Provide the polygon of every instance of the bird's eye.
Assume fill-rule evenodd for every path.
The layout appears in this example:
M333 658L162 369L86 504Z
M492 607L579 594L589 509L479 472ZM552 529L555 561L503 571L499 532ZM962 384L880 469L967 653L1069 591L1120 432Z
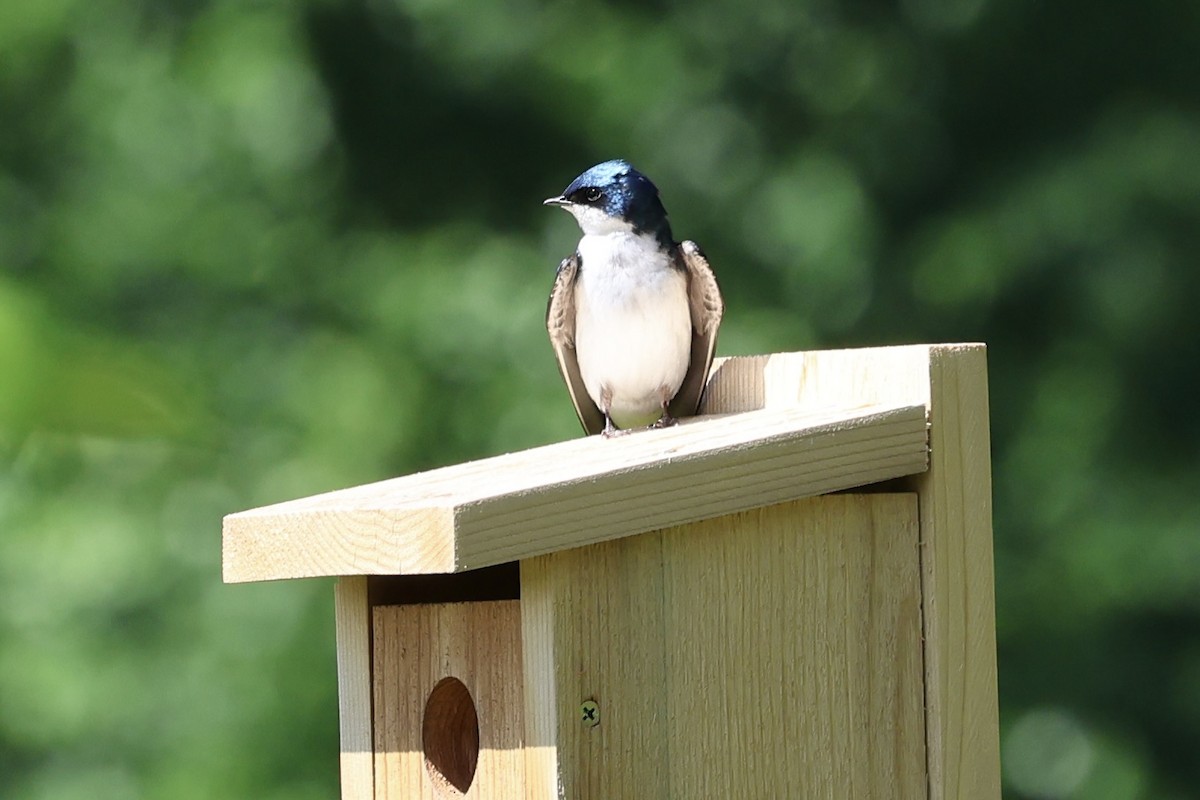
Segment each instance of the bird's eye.
M589 202L594 202L600 199L602 195L601 190L595 187L589 187L585 193L585 199Z

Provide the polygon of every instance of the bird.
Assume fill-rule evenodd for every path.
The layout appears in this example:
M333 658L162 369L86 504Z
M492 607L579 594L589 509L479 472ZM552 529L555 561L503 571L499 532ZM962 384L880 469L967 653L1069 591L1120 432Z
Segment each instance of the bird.
M691 241L675 242L656 184L622 158L598 163L575 178L560 195L545 199L544 204L571 212L583 233L574 253L560 262L547 306L546 326L557 361L584 432L613 437L642 427L660 428L697 413L712 363L725 305L714 273L700 247Z

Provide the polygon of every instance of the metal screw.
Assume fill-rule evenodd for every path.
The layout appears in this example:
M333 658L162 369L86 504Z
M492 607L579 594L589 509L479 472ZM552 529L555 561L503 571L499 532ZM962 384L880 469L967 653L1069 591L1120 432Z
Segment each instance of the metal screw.
M598 703L594 700L589 699L584 701L580 706L582 724L586 727L594 727L598 725L600 721Z

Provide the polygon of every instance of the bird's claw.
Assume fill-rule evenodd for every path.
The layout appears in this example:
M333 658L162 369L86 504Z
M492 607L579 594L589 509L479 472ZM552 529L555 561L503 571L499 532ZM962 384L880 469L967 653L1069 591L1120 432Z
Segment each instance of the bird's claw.
M604 415L605 425L601 433L602 437L608 439L614 438L629 434L630 430L618 429L614 424L606 412Z
M648 427L652 429L660 429L670 427L677 424L678 420L665 411L662 416Z

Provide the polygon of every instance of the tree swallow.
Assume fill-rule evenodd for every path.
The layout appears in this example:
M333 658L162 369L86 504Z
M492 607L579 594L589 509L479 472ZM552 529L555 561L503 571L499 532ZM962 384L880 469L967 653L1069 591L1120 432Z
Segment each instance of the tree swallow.
M665 427L697 412L711 365L724 305L715 277L699 247L691 241L675 242L656 185L626 162L614 159L594 166L575 179L560 196L545 199L544 204L563 208L575 217L583 234L574 254L560 262L547 310L547 327L560 369L585 432L612 436L640 426Z

